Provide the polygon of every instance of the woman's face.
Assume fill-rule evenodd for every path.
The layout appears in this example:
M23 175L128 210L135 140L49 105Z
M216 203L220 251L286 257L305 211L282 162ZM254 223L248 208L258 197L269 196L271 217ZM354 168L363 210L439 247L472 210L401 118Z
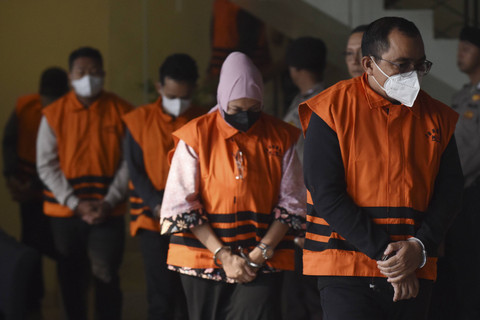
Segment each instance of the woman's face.
M350 35L347 45L345 53L345 58L346 64L348 68L349 73L352 78L362 75L364 71L361 62L362 54L361 49L361 45L363 34L363 32L357 32Z
M260 111L261 109L261 103L257 100L249 98L242 98L238 99L229 101L226 113L230 115L236 114L237 113L241 111L248 111L246 110L255 111Z

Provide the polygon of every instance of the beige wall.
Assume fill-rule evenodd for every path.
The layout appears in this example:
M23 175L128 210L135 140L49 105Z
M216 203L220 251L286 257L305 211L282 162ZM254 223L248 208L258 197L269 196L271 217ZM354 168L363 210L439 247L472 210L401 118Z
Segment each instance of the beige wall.
M136 0L87 0L83 1L57 0L2 0L0 4L0 126L2 133L8 116L11 112L18 96L36 91L40 74L45 68L55 65L66 68L69 52L81 46L87 45L99 48L104 56L106 73L106 88L116 93L136 105L144 103L142 84L144 80L144 65L148 78L156 80L158 67L165 57L175 52L184 52L190 54L197 60L201 75L206 70L209 53L209 27L213 0ZM19 235L18 207L11 201L3 177L0 181L0 226L15 237ZM148 48L148 53L144 55L144 48ZM145 29L143 21L148 21Z

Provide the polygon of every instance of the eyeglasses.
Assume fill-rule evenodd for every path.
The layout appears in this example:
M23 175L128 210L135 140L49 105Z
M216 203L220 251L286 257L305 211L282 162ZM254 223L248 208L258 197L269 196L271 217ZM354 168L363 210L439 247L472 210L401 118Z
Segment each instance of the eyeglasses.
M237 167L237 171L238 173L235 178L238 180L244 178L244 172L243 159L243 155L242 151L237 151L235 155L234 154L235 162Z
M422 76L424 76L428 74L433 64L431 61L427 60L414 64L413 62L396 63L388 60L376 57L374 58L376 59L385 61L395 66L398 70L400 74L403 74L407 76L411 75L414 71L416 71Z

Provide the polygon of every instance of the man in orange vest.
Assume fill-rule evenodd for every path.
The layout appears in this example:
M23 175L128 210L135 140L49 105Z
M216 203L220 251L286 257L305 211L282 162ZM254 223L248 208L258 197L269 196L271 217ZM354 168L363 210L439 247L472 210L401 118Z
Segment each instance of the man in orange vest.
M324 316L328 319L426 319L433 281L436 277L436 265L438 247L461 204L463 176L454 136L458 114L420 89L420 79L429 72L432 65L426 58L422 37L417 27L410 21L396 17L385 17L370 23L362 39L362 65L365 72L362 76L340 82L300 105L299 112L305 135L304 173L307 190L307 231L303 258L305 274L317 276Z
M126 131L124 143L124 157L127 163L130 177L130 192L131 216L130 229L132 236L139 236L141 249L144 261L148 302L148 319L186 319L185 299L178 274L167 269L166 261L169 243L169 237L160 235L159 213L162 203L164 190L169 169L168 153L174 146L172 132L178 129L190 120L204 113L204 110L192 105L191 101L198 77L198 71L195 61L189 56L185 54L173 54L166 59L159 70L159 82L155 85L160 96L155 102L138 108L123 117L126 127Z
M43 213L43 203L42 194L43 186L38 176L36 168L36 145L37 133L42 114L42 109L69 91L67 74L62 68L52 67L44 71L41 76L39 93L26 95L19 98L17 104L6 125L3 140L4 175L7 181L7 185L13 200L19 202L21 218L21 239L22 243L37 250L41 254L54 258L54 245L48 218ZM35 268L34 278L29 281L27 312L33 312L40 309L40 301L44 293L43 274L41 260Z
M122 159L122 151L121 140L125 130L121 117L133 107L117 96L103 90L104 77L103 60L99 50L87 47L83 47L72 52L69 58L69 77L73 90L44 109L37 140L37 167L39 175L46 187L44 194L44 211L50 218L56 248L59 254L58 261L58 274L63 301L68 319L86 319L87 315L86 301L87 277L90 269L93 275L95 292L95 313L97 319L121 319L122 297L118 272L123 255L126 202L128 175L126 164Z
M480 221L480 204L479 200L480 188L480 121L480 28L476 27L466 26L460 31L457 55L457 65L460 71L468 76L469 82L452 97L452 108L460 115L455 131L460 159L465 180L462 209L449 228L445 242L444 257L439 258L439 279L435 284L431 307L432 319L480 319L480 295L477 285L480 281L478 270L480 266L480 254L478 244L477 232Z

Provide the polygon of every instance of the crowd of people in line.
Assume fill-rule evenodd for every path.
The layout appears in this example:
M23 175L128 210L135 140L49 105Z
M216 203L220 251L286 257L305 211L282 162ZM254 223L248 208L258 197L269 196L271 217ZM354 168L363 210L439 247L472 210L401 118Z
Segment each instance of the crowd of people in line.
M257 37L256 50L241 50L241 40L234 49L214 51L209 75L218 77L216 104L206 109L191 102L199 76L195 60L182 52L168 56L159 68L156 101L136 108L118 96L104 89L105 70L101 52L85 46L70 53L67 72L59 68L48 68L41 76L39 93L20 97L6 126L3 140L4 174L13 199L20 204L23 244L56 261L64 311L68 319L87 319L87 286L93 278L95 319L121 319L122 299L119 274L125 243L125 213L130 212L130 233L139 239L147 287L148 319L479 319L478 269L480 256L474 236L480 212L480 29L466 26L459 35L458 66L471 80L447 106L421 89L421 81L431 68L419 29L410 21L397 17L385 17L353 29L346 44L345 61L351 78L326 87L324 79L328 48L320 38L304 37L290 41L284 58L297 92L281 120L264 112L263 37ZM28 290L22 310L23 316L40 308L43 289L41 258L35 256L25 279ZM14 241L1 231L1 246L12 246ZM5 310L0 319L11 319Z

